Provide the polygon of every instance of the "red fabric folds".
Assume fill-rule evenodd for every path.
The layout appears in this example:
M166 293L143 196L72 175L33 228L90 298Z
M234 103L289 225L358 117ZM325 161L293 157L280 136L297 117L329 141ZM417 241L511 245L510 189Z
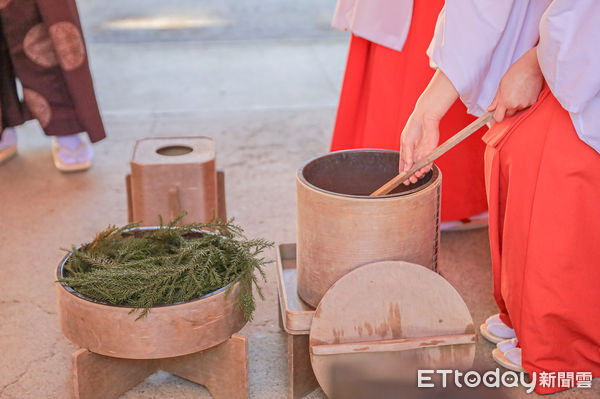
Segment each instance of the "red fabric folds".
M523 366L529 372L568 372L592 372L595 379L600 376L600 243L600 155L578 138L568 113L562 108L549 89L545 88L535 106L492 127L483 138L488 145L485 156L487 186L490 208L490 235L494 280L494 295L506 323L514 328L522 348ZM538 379L536 392L545 394L559 391L565 388L541 386Z

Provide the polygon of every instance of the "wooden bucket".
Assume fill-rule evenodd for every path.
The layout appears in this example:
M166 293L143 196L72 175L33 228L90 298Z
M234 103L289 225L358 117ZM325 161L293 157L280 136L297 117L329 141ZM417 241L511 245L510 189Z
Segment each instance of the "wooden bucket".
M297 174L297 243L298 289L299 296L315 308L327 290L340 278L357 267L369 263L387 260L398 260L418 264L436 271L439 237L439 225L441 186L441 173L435 165L427 176L408 187L403 185L387 195L376 197L367 196L398 173L399 153L391 150L362 149L335 152L313 159L300 168Z
M180 356L202 351L226 341L247 323L242 311L238 308L239 290L239 283L228 292L226 287L197 299L176 304L153 307L146 316L136 321L137 313L131 313L134 309L130 307L110 305L89 299L78 293L64 283L56 282L59 322L63 334L72 342L95 353L112 357L134 359L156 359ZM58 266L56 278L64 277L64 266L68 258L68 254ZM133 232L139 235L156 227L142 227Z

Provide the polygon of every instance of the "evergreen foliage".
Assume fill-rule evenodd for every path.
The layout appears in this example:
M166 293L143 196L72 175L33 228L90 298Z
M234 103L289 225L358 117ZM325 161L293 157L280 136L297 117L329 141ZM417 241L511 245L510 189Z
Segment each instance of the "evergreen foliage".
M245 237L241 228L233 223L233 219L227 222L221 222L216 219L208 223L197 223L177 226L183 215L165 225L161 224L160 228L143 235L133 235L129 231L137 227L136 223L121 227L111 226L96 235L93 241L78 248L73 247L65 267L64 277L59 280L87 298L113 305L125 305L141 311L137 318L144 317L153 306L183 302L198 298L229 285L228 291L237 282L240 286L239 307L250 322L256 305L252 290L255 285L258 295L263 298L256 271L265 282L266 278L263 268L268 262L259 255L274 244L262 239L249 240ZM209 233L197 234L198 230L209 230Z

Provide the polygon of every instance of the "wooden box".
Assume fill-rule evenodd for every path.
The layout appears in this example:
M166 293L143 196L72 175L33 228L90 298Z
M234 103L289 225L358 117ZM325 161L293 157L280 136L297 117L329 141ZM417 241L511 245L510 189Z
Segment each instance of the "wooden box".
M160 225L160 216L165 223L186 211L187 215L182 222L207 222L216 216L225 221L226 217L224 183L224 174L215 169L215 144L213 139L208 137L168 137L164 138L145 138L137 141L131 161L131 174L127 176L128 214L130 221L141 222L142 226Z

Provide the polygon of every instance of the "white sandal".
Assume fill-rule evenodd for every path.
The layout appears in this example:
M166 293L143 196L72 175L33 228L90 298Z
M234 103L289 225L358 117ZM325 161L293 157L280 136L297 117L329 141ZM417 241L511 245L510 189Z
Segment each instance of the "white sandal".
M17 142L16 133L13 128L5 128L2 133L0 141L0 165L7 161L13 157L17 154Z
M501 366L507 369L517 372L527 372L522 366L521 357L522 353L521 348L516 347L503 352L498 348L494 349L492 353L493 359Z
M52 144L52 154L55 167L62 172L76 172L88 170L91 167L93 154L91 147L85 140L80 139L81 143L74 151L60 144L56 137L53 137ZM69 160L65 162L64 157ZM84 154L87 150L88 154ZM82 161L81 158L85 158Z
M501 352L505 353L512 349L516 348L518 346L518 342L517 338L511 338L513 339L509 339L499 342L496 346Z
M515 331L502 322L498 313L489 317L480 327L480 332L483 337L487 340L493 343L497 344L505 340L517 337Z

